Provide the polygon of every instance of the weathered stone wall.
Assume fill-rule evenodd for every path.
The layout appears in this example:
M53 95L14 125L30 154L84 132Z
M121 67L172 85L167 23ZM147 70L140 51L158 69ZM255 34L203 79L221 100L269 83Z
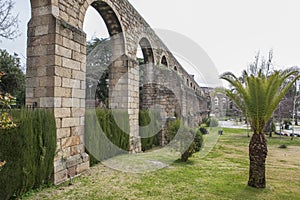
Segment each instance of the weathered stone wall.
M54 161L54 183L59 183L77 175L89 168L89 159L84 150L84 126L86 74L86 36L82 29L86 11L91 5L100 13L106 24L109 32L113 39L113 57L115 61L112 65L110 83L112 91L111 108L117 107L127 109L130 120L130 135L133 143L139 142L138 125L139 95L139 85L138 66L135 61L138 45L142 38L146 38L153 49L151 51L154 64L160 64L163 56L166 58L167 68L176 72L183 81L174 94L180 97L183 112L181 113L185 118L187 115L196 116L198 103L196 99L191 100L197 93L201 94L201 89L193 79L181 66L145 21L131 5L127 0L31 0L32 16L28 26L27 70L26 105L34 104L40 107L53 109L56 120L57 130L57 154ZM163 104L169 110L175 109L166 102L175 102L172 94L168 93L166 99L170 99ZM131 151L140 151L139 145L131 147ZM174 87L170 83L166 82L166 88ZM126 94L121 93L126 89ZM125 73L128 75L119 76Z

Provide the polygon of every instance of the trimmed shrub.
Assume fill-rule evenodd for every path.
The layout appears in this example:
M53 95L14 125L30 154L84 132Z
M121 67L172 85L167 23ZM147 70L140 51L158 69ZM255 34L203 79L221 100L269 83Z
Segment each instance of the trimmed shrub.
M188 159L190 157L195 153L201 150L203 139L202 133L198 130L193 129L183 126L180 120L178 119L176 120L168 123L168 127L167 132L169 138L170 146L175 150L180 152L181 160L181 161L186 162Z
M56 147L56 126L53 112L46 110L21 110L11 112L18 127L10 129L0 129L0 159L7 161L0 172L0 195L1 199L8 199L14 196L17 197L31 189L36 188L45 183L51 182L51 176L53 172L53 163Z
M210 118L206 118L204 121L204 123L205 123L207 127L217 127L219 124L218 119L217 119L213 117L208 117Z
M161 125L160 124L158 120L159 118L160 120L160 114L157 112L150 112L147 110L140 110L139 115L139 122L140 130L139 130L141 138L142 149L143 151L148 150L154 147L159 145L159 143L157 131L160 130Z
M188 146L184 145L184 151L181 151L181 161L185 162L189 160L187 159L192 156L195 153L200 151L202 147L203 139L203 137L200 131L196 131L192 129L190 129L185 132L186 137L190 137L193 138L191 143L188 148L186 147ZM191 141L191 139L187 140L183 140L186 141Z
M129 117L127 112L122 110L95 109L86 110L85 121L85 144L87 153L90 155L90 163L95 164L101 161L115 156L123 153L129 150Z
M167 140L169 143L172 139L173 141L173 139L178 132L180 127L181 127L181 120L179 119L174 120L176 121L170 121L168 122L167 131Z

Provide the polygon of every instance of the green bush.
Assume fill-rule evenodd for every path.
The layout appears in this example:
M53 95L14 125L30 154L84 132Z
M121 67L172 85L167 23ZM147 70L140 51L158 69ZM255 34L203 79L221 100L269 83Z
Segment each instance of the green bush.
M85 142L86 150L90 156L90 163L92 164L107 159L125 152L129 150L129 117L127 112L122 110L114 110L114 111L106 109L92 109L90 110L86 110L85 121Z
M200 151L202 147L203 139L203 137L200 131L196 131L192 129L186 129L185 136L186 137L190 137L189 139L185 138L184 137L184 141L188 141L188 142L192 141L189 146L185 145L183 145L184 147L183 151L181 151L181 161L186 162L188 159L190 157L195 153Z
M177 151L179 151L181 156L181 161L186 162L190 156L195 153L201 150L203 139L202 133L198 130L191 129L182 125L181 120L178 119L176 120L168 123L167 133L169 138L170 146Z
M181 120L179 119L175 119L177 120L171 121L168 122L167 131L167 140L169 143L172 139L173 141L173 139L178 132L178 131L181 126Z
M160 124L158 119L160 119L160 114L157 112L151 112L147 110L140 110L139 115L139 122L140 130L139 130L141 138L142 149L143 151L148 150L154 147L159 145L159 143L157 131L160 130L161 125Z
M51 182L51 176L53 172L53 163L56 147L56 127L53 112L45 110L36 110L32 111L28 110L21 110L17 111L13 111L12 114L18 127L9 129L0 129L0 159L7 161L0 172L0 195L1 199L8 199L14 196L18 197L25 192L33 188L36 188L45 183Z
M207 127L217 127L219 124L218 119L217 119L213 117L208 117L210 118L206 118L204 121L204 123L205 123Z

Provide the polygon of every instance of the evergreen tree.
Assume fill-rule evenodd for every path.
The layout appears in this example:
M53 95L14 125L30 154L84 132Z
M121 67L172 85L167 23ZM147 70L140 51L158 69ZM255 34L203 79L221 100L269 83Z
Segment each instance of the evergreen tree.
M17 105L19 106L24 105L25 97L25 74L22 72L20 64L20 59L16 57L11 55L5 50L0 50L0 71L4 73L4 75L0 83L0 89L1 93L5 94L8 93L17 98Z

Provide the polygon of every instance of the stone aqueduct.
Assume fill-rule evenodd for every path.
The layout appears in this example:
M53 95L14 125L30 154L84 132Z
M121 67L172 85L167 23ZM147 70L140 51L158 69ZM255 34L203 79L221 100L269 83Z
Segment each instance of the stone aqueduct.
M31 0L32 16L28 24L27 71L26 104L54 110L57 128L57 154L54 161L54 182L59 183L77 175L89 168L89 156L85 153L84 140L84 126L86 87L86 35L83 31L83 23L86 12L90 5L95 8L103 18L113 42L113 62L110 67L110 86L115 94L110 99L110 106L128 110L129 115L131 139L139 141L138 113L139 109L139 66L136 60L137 48L141 46L146 64L162 64L186 82L180 89L182 115L190 124L189 117L198 118L202 111L206 110L206 103L201 93L201 89L189 74L182 67L155 33L127 0ZM148 95L143 102L143 107L147 108L158 94L154 84L148 84ZM114 87L120 79L124 79L118 87ZM164 99L160 103L169 104ZM168 92L163 94L168 96Z

